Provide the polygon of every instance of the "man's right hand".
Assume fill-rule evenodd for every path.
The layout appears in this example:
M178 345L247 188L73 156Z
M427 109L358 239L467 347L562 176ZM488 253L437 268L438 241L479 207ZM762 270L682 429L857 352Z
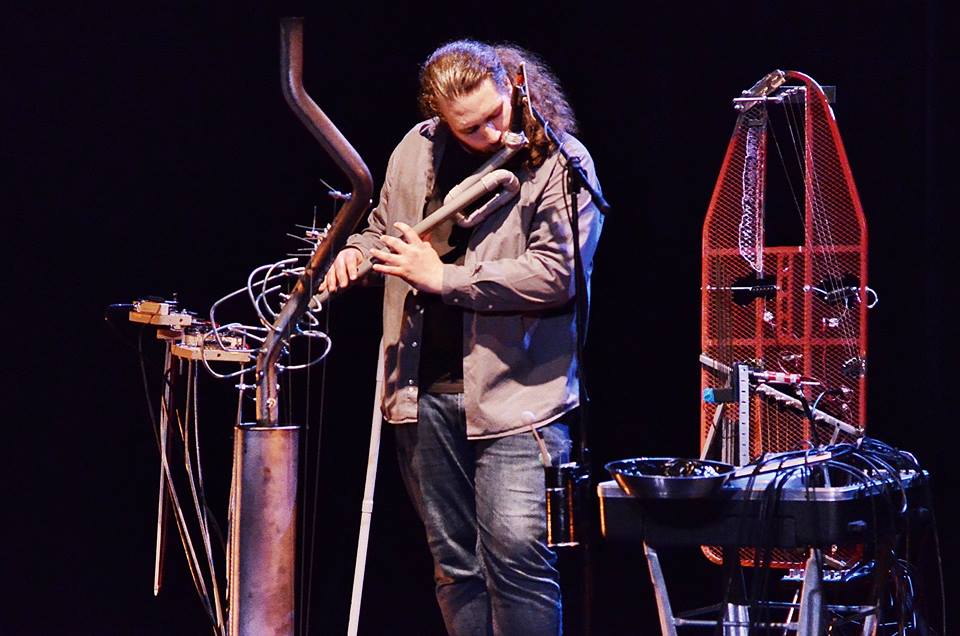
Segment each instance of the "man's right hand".
M362 252L358 248L348 247L338 253L333 264L327 273L318 291L334 292L339 289L348 287L357 277L358 269L363 260Z

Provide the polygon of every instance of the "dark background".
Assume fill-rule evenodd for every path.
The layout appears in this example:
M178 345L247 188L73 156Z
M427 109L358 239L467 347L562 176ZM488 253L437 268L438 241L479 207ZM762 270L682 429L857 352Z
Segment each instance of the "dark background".
M952 410L955 276L952 153L955 144L951 16L942 2L642 3L629 10L599 3L418 7L356 3L323 10L291 2L274 9L164 4L25 9L6 14L2 26L6 66L3 140L8 291L5 433L3 634L200 634L209 632L173 535L165 587L158 600L151 596L157 461L135 348L136 332L119 316L117 333L102 320L107 304L176 292L185 306L205 314L211 301L244 284L248 271L291 250L293 225L331 216L319 179L350 188L287 107L280 93L278 19L283 14L306 14L306 88L367 161L378 189L390 150L415 121L416 67L440 42L461 36L514 41L544 56L565 85L613 209L597 255L588 359L592 368L595 463L638 455L690 456L697 452L700 229L735 117L729 100L773 68L797 69L839 89L835 110L870 229L870 281L882 300L870 313L869 422L871 435L914 452L934 476L950 599L958 547L946 520L952 505L950 463L958 438ZM322 423L318 399L323 374L311 373L311 458L320 437L317 502L318 545L313 562L311 634L345 631L372 398L379 304L377 291L361 289L330 308L333 351L328 360ZM360 632L439 634L425 545L398 481L390 436L385 436ZM641 555L602 545L597 550L596 633L654 634L657 623ZM224 522L235 392L228 383L202 378L202 423L207 482L214 508ZM666 571L679 606L714 600L718 571L693 552L673 556ZM159 396L159 349L148 332L145 346L154 400ZM570 606L576 606L578 556L562 558ZM299 384L291 419L303 423L305 392Z

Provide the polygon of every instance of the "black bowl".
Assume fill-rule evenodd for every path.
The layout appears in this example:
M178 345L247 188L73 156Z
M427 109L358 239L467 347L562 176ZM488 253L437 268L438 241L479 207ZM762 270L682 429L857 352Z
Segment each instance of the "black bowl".
M614 478L622 490L633 497L653 499L679 499L708 498L719 493L729 473L734 470L734 465L708 460L696 460L673 458L632 458L607 463L605 468Z

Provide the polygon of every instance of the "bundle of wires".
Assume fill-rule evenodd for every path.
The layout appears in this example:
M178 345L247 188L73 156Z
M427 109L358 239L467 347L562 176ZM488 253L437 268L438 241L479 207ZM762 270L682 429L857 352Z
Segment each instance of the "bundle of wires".
M853 443L840 443L762 457L746 467L751 470L739 478L747 479L746 492L753 492L757 486L763 486L758 512L752 512L747 498L740 513L742 537L749 525L757 530L757 544L753 547L755 572L749 591L742 589L741 593L750 607L751 631L770 624L773 610L784 606L768 601L772 570L771 563L780 505L784 499L784 490L802 488L806 501L816 501L818 489L838 485L858 487L871 503L870 536L865 538L876 550L857 564L829 563L846 570L840 580L847 583L869 571L875 576L874 587L875 591L890 589L886 599L876 598L885 622L880 624L883 629L895 629L894 634L945 634L945 611L941 617L941 632L933 631L923 617L917 602L916 568L910 562L911 505L907 490L925 492L925 509L932 513L927 476L912 453L896 449L875 439L864 437ZM846 622L863 620L863 616L845 617L838 615L831 618L836 627ZM824 571L825 558L820 550L814 550L820 571ZM733 593L733 581L728 581L723 604L725 606ZM944 599L942 567L939 572L941 607ZM939 546L934 522L932 527L939 566ZM818 515L818 506L811 506L812 515ZM819 521L815 516L813 526L819 528ZM889 567L876 567L882 562ZM722 625L722 617L718 622L718 630ZM761 480L768 480L764 487Z

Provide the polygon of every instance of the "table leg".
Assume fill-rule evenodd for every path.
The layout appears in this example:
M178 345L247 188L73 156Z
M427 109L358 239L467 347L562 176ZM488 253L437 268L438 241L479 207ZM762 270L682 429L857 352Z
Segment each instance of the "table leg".
M644 553L648 566L657 604L662 636L677 636L675 621L658 556L656 550L644 542Z
M799 610L799 621L798 636L823 636L824 628L823 611L824 607L823 598L823 588L820 550L812 549L806 563Z

